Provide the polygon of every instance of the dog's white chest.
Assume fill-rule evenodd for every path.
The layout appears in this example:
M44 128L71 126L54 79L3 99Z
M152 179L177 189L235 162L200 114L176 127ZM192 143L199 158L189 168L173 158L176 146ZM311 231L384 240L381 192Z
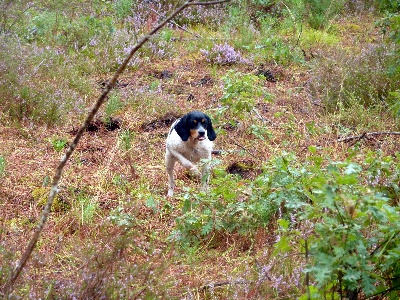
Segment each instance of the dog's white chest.
M194 142L189 139L187 142L183 141L174 130L170 133L170 137L167 142L167 149L169 149L177 152L193 163L198 163L201 159L208 158L211 156L211 152L213 148L213 142L207 139L207 140L200 141Z
M192 148L190 146L186 148L186 149L185 153L182 153L185 157L186 158L192 162L195 163L199 162L202 159L207 158L209 157L212 150L212 142L206 140L200 142Z

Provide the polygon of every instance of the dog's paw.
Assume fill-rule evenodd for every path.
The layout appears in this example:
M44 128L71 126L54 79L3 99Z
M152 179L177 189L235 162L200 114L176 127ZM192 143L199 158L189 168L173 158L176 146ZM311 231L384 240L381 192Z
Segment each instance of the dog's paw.
M173 197L174 191L173 189L169 189L168 192L167 197Z

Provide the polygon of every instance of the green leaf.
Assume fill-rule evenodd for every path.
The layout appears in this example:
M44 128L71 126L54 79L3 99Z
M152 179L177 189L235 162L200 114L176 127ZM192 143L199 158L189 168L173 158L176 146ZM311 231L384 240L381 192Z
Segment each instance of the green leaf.
M353 174L357 174L361 172L362 171L362 167L359 164L355 163L350 163L346 168L344 173L348 175Z
M213 222L214 221L210 220L204 225L203 226L201 230L201 234L203 235L206 235L210 233L213 228Z
M312 146L312 145L308 147L308 149L312 154L316 154L317 148L316 146Z
M277 256L276 255L288 252L291 248L290 244L290 240L289 236L281 236L278 242L277 241L274 245L275 250L273 252L273 256Z

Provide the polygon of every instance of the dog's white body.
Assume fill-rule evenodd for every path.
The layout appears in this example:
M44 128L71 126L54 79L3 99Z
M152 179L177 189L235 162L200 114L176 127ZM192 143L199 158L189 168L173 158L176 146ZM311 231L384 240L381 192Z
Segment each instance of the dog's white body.
M213 141L209 139L209 131L212 131L213 136L212 139L215 139L215 134L211 126L211 120L210 123L210 130L205 129L200 124L200 129L192 129L186 141L184 141L175 128L182 119L178 119L171 127L166 142L166 153L165 157L166 167L169 179L168 184L168 195L169 197L173 196L175 184L173 172L174 166L177 161L185 168L197 175L201 175L202 183L202 188L203 190L207 189L209 178L209 162L213 148ZM203 159L209 160L204 163L201 174L195 164L199 163Z

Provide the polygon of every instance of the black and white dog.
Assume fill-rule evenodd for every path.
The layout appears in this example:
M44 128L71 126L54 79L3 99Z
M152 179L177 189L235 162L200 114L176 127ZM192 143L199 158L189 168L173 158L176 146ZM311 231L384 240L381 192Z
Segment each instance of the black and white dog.
M199 162L202 159L211 159L211 155L213 148L213 142L216 138L216 134L212 126L212 123L209 117L204 113L197 111L192 111L174 122L171 127L166 142L166 153L165 157L166 167L169 179L168 194L169 198L173 196L175 185L173 171L176 160L184 167L197 175L201 175L195 164ZM209 179L209 163L205 163L201 172L202 186L203 191L207 188Z

